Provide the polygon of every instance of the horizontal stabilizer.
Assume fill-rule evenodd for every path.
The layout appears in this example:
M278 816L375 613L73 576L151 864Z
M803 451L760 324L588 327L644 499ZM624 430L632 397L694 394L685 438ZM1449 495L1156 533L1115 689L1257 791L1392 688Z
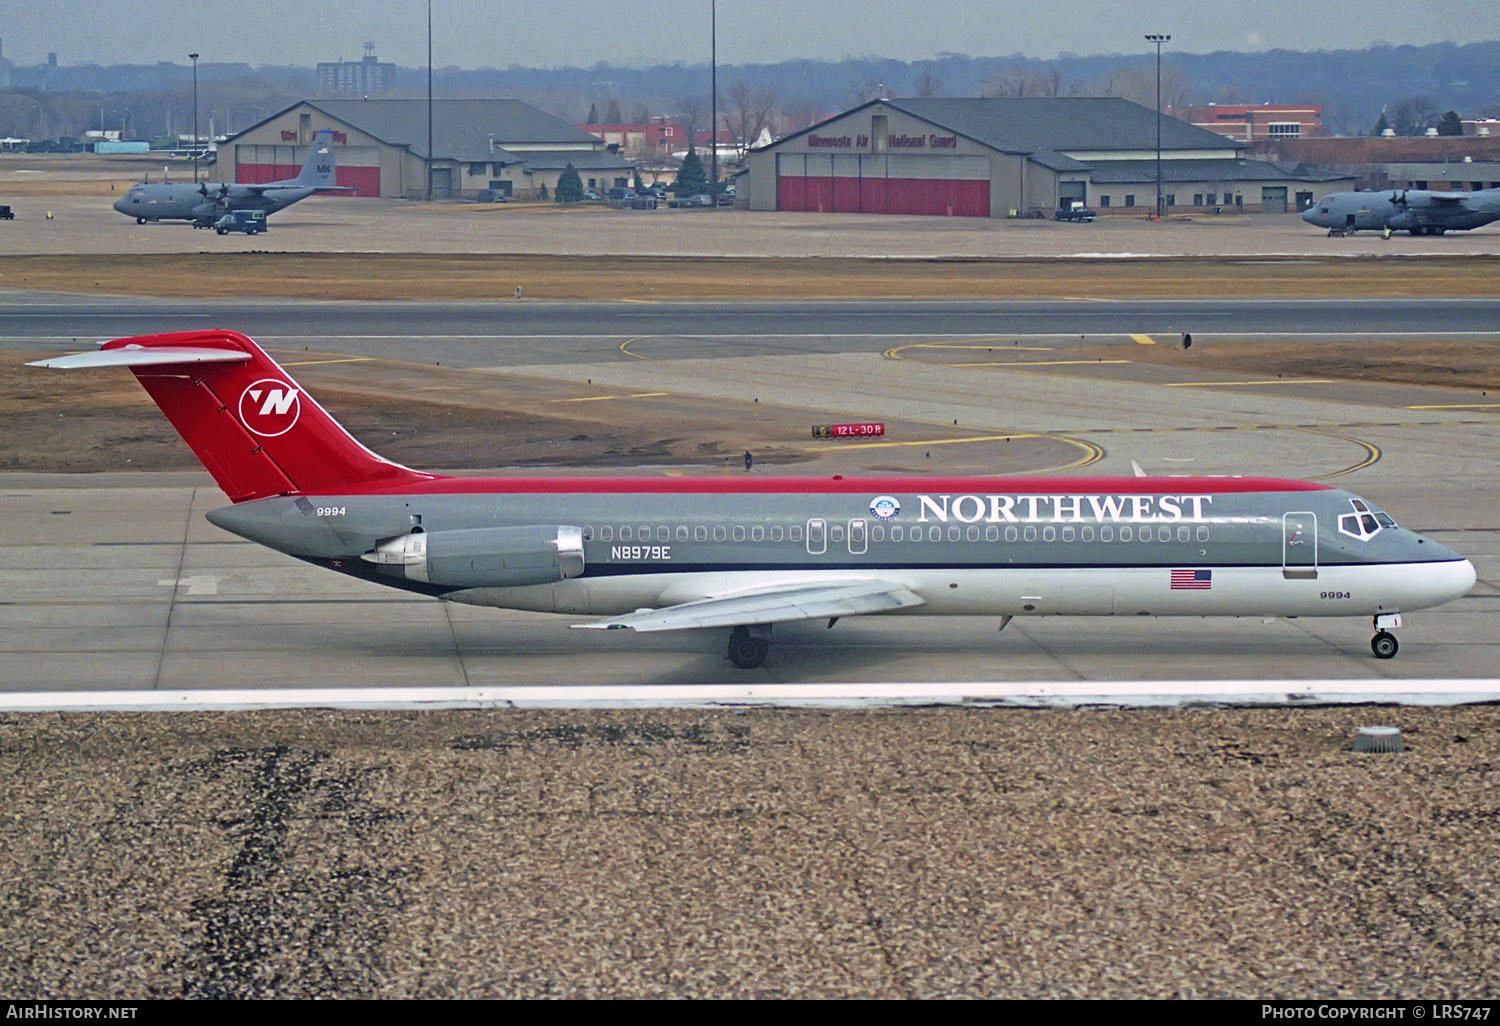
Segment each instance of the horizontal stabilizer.
M112 367L131 367L161 365L230 362L245 362L251 360L251 354L236 350L184 347L154 347L126 346L121 348L74 354L32 362L28 366L61 369Z
M704 599L653 610L641 611L574 627L587 629L632 629L642 632L773 623L884 612L923 604L924 600L900 584L875 580L820 584L800 584L778 589Z

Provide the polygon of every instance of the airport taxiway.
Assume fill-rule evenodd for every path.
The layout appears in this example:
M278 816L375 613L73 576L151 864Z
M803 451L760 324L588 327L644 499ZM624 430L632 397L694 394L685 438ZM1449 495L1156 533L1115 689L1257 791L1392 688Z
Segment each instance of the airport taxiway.
M0 677L10 689L256 687L641 683L1184 679L1389 677L1489 678L1500 658L1500 532L1494 525L1493 467L1500 448L1500 409L1462 408L1463 393L1428 388L1271 380L1159 368L1126 380L1115 367L972 367L891 359L891 344L744 356L660 348L623 358L611 337L572 336L594 362L555 358L523 365L498 348L472 342L463 348L471 372L752 404L760 391L785 407L953 425L970 432L1046 431L1098 446L1088 473L1131 473L1131 460L1156 473L1245 473L1332 479L1378 502L1405 524L1473 558L1481 580L1471 595L1443 608L1409 614L1396 660L1372 660L1364 620L1018 619L998 635L993 620L877 617L777 628L771 659L760 671L734 671L723 658L720 632L649 635L571 631L568 618L463 607L414 597L322 572L217 531L202 515L224 501L205 474L86 477L8 474L0 478L0 507L8 524L0 550ZM922 469L924 446L889 438L860 444L915 471ZM352 352L401 343L350 340Z

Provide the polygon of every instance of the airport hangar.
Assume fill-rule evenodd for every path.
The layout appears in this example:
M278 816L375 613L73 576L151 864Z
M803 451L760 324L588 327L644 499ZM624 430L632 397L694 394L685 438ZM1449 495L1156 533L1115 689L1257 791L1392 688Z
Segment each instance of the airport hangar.
M432 131L432 196L437 199L499 197L531 199L554 195L558 178L571 162L586 187L601 189L630 184L633 166L599 138L519 100L433 100ZM330 129L334 139L337 184L354 189L353 195L395 198L424 198L427 190L428 130L427 100L313 100L303 100L227 139L219 148L217 166L223 181L254 183L296 177L317 130Z
M1149 215L1155 202L1157 114L1154 109L1118 97L875 99L749 154L749 209L758 210L916 214L981 217L1040 216L1077 202L1106 213ZM1287 171L1269 162L1245 157L1246 144L1165 116L1160 121L1164 212L1193 210L1278 213L1312 206L1328 193L1352 188L1354 176L1323 171Z

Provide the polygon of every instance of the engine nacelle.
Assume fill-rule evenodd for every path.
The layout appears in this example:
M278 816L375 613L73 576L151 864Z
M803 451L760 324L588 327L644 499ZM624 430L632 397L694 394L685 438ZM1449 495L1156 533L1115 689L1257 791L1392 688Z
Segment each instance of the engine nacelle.
M387 572L412 580L447 587L515 587L551 583L579 576L585 568L582 529L565 525L522 526L442 531L415 531L382 541L360 557Z

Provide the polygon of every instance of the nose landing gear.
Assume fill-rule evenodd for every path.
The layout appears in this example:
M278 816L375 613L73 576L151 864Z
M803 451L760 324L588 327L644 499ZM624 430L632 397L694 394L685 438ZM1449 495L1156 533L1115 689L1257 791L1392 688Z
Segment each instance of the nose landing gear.
M1378 659L1391 659L1397 654L1399 647L1396 637L1389 631L1401 627L1401 618L1399 613L1375 615L1373 622L1377 632L1371 640L1371 650Z
M728 658L737 667L743 669L759 668L764 662L768 654L770 641L770 625L757 625L750 627L741 625L733 628L730 635L727 651Z

